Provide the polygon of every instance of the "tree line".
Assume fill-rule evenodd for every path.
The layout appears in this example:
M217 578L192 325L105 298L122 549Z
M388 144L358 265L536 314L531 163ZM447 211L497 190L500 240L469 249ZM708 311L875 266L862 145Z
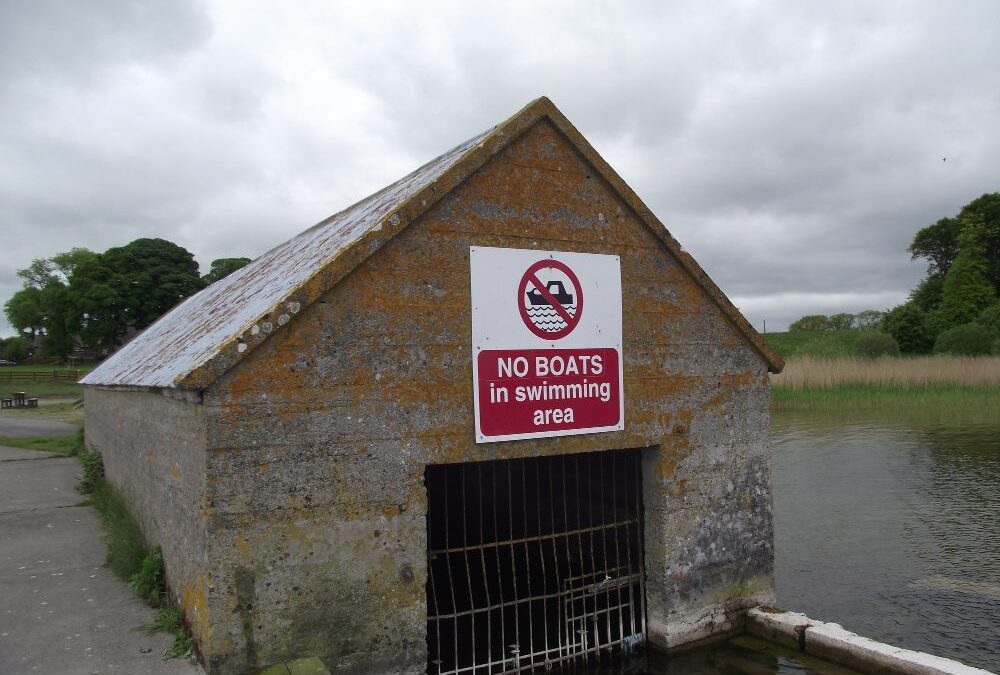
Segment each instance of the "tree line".
M8 320L19 336L3 341L7 360L20 361L39 348L40 356L63 359L79 348L106 353L114 350L182 300L249 263L250 258L225 258L214 260L206 274L202 275L192 253L165 239L141 238L123 246L110 248L102 253L79 247L50 257L33 259L28 267L16 271L24 285L3 305Z
M817 314L804 316L789 325L789 331L812 331L835 330L847 330L851 329L872 330L878 329L886 312L876 310L865 310L856 314L846 313L840 313L829 316Z
M906 302L886 312L867 310L858 314L813 315L805 316L789 325L789 331L865 329L878 328L894 340L895 345L884 344L885 353L921 354L933 352L972 355L1000 353L1000 193L983 194L965 205L955 216L943 218L917 232L907 250L913 259L925 259L928 264L926 275L911 292Z
M912 259L925 259L928 263L926 275L911 292L906 302L888 312L882 322L882 328L896 340L902 352L915 354L933 352L965 354L1000 353L1000 193L983 194L965 205L956 216L943 218L917 232L908 249Z

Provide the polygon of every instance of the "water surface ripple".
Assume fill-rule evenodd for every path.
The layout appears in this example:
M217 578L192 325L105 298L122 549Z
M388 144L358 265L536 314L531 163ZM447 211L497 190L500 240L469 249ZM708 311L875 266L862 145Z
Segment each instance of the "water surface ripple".
M775 581L779 605L819 619L841 623L845 628L882 641L951 658L1000 673L1000 420L961 424L915 419L904 422L874 417L848 422L818 415L796 413L775 415L772 470L775 526Z

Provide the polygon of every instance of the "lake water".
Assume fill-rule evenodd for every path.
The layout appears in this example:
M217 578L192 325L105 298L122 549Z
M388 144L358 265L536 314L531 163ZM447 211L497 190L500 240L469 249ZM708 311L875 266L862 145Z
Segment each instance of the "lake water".
M1000 419L956 419L927 410L904 416L851 415L852 419L803 413L775 414L772 471L775 529L775 581L779 606L822 620L835 621L860 634L889 643L952 658L1000 673Z

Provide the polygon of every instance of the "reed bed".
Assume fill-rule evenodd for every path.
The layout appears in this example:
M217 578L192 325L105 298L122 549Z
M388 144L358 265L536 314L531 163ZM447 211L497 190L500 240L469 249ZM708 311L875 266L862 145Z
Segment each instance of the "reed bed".
M1000 356L978 357L939 356L887 357L876 359L853 357L817 357L803 356L789 359L782 373L771 376L771 383L777 389L792 391L827 390L845 388L856 388L894 390L922 390L946 388L988 389L1000 386Z

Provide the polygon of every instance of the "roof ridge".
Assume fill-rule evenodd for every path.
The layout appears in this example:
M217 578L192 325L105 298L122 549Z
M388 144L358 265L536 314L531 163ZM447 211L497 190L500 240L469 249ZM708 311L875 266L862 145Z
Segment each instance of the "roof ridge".
M403 177L268 250L245 267L181 302L88 374L81 382L91 385L162 387L198 390L207 387L300 312L539 120L547 117L657 237L765 359L773 372L779 372L784 363L693 259L681 247L651 211L549 99L543 96L533 101L505 121L453 147Z

